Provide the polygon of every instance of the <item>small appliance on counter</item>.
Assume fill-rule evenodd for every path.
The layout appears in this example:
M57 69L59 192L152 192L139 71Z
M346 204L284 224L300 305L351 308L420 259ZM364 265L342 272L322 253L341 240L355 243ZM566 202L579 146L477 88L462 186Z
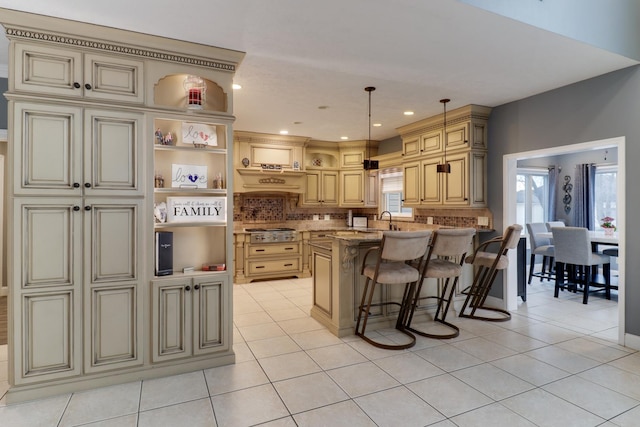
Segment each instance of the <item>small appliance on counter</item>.
M353 216L352 221L352 226L355 228L368 228L368 217L366 216Z

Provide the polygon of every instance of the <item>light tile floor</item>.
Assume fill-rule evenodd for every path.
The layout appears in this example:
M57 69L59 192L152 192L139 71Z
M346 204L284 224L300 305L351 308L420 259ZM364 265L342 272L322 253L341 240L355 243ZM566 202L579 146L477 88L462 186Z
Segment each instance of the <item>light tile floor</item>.
M594 295L585 307L579 295L564 292L555 300L552 287L548 282L529 285L527 303L521 302L509 322L488 322L450 317L461 329L460 336L450 341L419 338L416 347L405 351L380 350L351 335L339 340L307 315L311 304L311 279L295 279L234 286L234 346L237 364L159 379L135 382L8 406L0 400L0 426L242 426L261 425L275 427L300 426L436 426L440 427L503 426L639 426L640 421L640 353L617 345L617 303ZM0 396L6 391L7 348L0 346ZM380 339L399 339L392 329L374 332Z

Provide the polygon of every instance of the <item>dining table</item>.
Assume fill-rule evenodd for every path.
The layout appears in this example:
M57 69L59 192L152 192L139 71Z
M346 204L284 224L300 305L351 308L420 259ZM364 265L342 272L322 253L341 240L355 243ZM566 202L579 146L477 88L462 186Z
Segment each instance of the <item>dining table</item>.
M619 239L618 232L614 232L613 234L607 234L603 231L597 230L599 231L589 231L589 235L592 245L596 245L619 246ZM542 238L553 239L553 235L552 232L543 232L541 233L537 233L536 236Z

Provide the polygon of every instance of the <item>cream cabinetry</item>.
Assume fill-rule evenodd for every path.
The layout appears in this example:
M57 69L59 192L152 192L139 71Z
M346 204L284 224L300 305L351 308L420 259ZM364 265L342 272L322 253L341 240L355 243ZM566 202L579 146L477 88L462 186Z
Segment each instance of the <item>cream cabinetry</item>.
M10 43L8 106L9 115L7 193L7 280L9 288L9 389L5 399L14 402L102 386L233 363L231 314L232 218L226 218L226 208L233 205L227 187L233 184L233 173L228 144L232 137L233 105L231 85L235 68L245 54L240 52L4 9L0 19ZM225 220L192 223L154 224L154 205L171 197L217 198ZM213 263L227 264L227 270L174 275L170 278L154 277L154 230L165 229L175 232L174 268ZM209 176L206 187L194 189L170 186L176 176L173 165L206 166ZM179 321L170 297L164 299L155 291L175 280L198 290L180 308L185 316ZM188 110L183 82L188 75L199 75L206 84L206 100L199 111ZM211 126L217 143L179 147L190 128L184 123ZM183 354L175 357L170 342L155 346L162 339L176 337L174 326L187 319L189 323ZM154 136L157 127L176 135L170 146L159 147ZM156 172L164 175L167 188L153 188Z
M365 207L377 207L378 205L379 176L379 171L369 171L365 173L365 201L364 203Z
M306 175L306 191L303 196L303 204L310 206L337 206L339 193L339 171L313 171L307 170Z
M245 261L244 276L250 280L290 276L297 276L301 274L303 265L302 258L303 253L301 240L297 240L292 242L280 243L245 243Z
M409 205L440 205L463 206L486 206L486 152L472 151L448 156L446 160L452 170L449 174L437 173L437 165L445 163L444 157L433 157L419 161L408 162L403 164L404 194L404 204Z
M14 180L14 194L27 195L35 194L104 196L109 195L143 196L144 192L142 176L144 154L142 149L143 115L136 112L89 108L85 109L61 105L27 102L16 102L14 106L14 137L21 142L20 150L14 153L13 162Z
M403 140L404 204L408 206L436 207L441 206L464 207L484 207L487 203L486 176L486 142L487 130L486 126L490 108L472 105L449 112L446 133L442 125L442 115L399 128ZM449 163L451 169L451 173L437 173L437 164Z
M227 312L229 308L227 304L230 287L226 275L209 274L201 277L189 277L185 276L152 281L152 323L153 327L152 344L152 361L159 362L204 355L229 350L230 342Z
M354 207L360 207L365 205L365 195L366 171L362 170L344 170L340 172L340 206L347 207L353 206Z
M15 78L13 88L17 91L39 92L48 95L58 95L72 97L80 97L110 101L140 103L144 101L143 77L144 73L144 62L123 57L85 52L79 50L17 42L14 46L14 57L22 59L13 63Z

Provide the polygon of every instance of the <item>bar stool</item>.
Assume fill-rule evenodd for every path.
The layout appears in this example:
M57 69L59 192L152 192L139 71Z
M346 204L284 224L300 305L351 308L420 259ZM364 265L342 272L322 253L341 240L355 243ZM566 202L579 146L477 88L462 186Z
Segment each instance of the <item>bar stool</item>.
M426 337L442 339L453 338L459 336L459 327L445 320L453 298L453 294L462 271L462 267L467 251L471 247L476 230L472 227L463 229L439 229L434 232L424 264L422 268L422 273L415 292L406 324L407 330ZM428 298L437 299L438 303L433 320L450 328L453 332L446 334L429 333L413 328L411 324L419 301ZM424 280L430 278L445 279L440 295L434 296L420 296Z
M476 269L472 285L462 292L468 294L459 315L461 317L469 318L488 321L506 321L510 319L511 315L508 311L498 308L485 306L486 299L496 277L498 272L507 268L508 264L508 259L506 255L509 250L516 248L522 231L522 226L517 223L506 228L502 236L490 240L482 244L477 248L472 256L466 258L465 262L473 265ZM476 314L477 309L500 313L501 317L489 317ZM500 244L498 251L494 253L486 251L486 247L493 244ZM470 313L465 313L467 308L471 308Z
M406 330L405 326L408 310L408 305L411 300L411 295L414 291L416 283L421 276L419 267L428 247L432 234L431 230L423 230L419 231L384 231L380 246L368 249L364 255L361 272L366 277L360 305L358 309L358 316L355 330L355 334L376 347L387 349L404 349L412 347L415 343L416 339L412 333ZM410 342L405 344L393 345L378 342L365 335L368 318L372 307L385 305L389 304L399 305L400 309L396 323L395 328L410 338ZM404 294L400 303L394 301L373 303L373 299L377 283L391 285L405 285ZM367 258L373 254L377 254L375 264L367 264ZM407 264L418 259L418 267ZM362 321L362 328L359 327Z

